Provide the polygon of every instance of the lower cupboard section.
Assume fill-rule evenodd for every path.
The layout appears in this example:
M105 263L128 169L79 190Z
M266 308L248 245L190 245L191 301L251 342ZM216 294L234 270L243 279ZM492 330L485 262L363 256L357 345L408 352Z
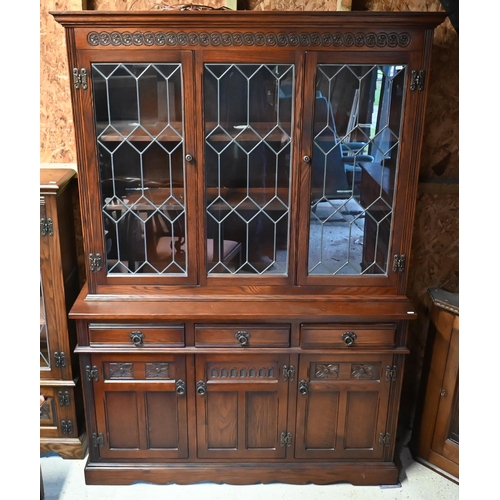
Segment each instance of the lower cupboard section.
M355 484L397 483L397 471L392 461L395 420L389 421L391 400L395 406L399 397L399 384L395 384L396 360L403 357L392 353L366 354L333 351L325 354L170 354L95 354L82 356L82 369L86 376L85 393L93 400L88 406L89 445L90 453L85 475L89 484L126 484L137 480L186 483L203 480L246 484L253 482L280 481L295 483L349 481Z

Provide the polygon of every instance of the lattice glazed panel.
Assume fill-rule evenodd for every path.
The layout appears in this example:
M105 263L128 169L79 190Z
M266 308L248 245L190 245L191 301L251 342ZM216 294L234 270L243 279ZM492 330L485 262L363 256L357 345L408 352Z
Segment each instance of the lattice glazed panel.
M395 181L397 172L404 93L405 66L376 66L320 64L317 68L311 196L308 271L309 275L358 275L387 274L389 261L393 211Z
M291 150L292 134L294 65L273 64L206 64L204 70L205 152L208 274L271 274L286 275L288 270Z
M182 82L182 69L180 64L141 63L127 64L92 64L92 76L96 115L96 133L97 139L108 274L119 274L186 275L188 243L185 236L186 218L185 198L184 133Z

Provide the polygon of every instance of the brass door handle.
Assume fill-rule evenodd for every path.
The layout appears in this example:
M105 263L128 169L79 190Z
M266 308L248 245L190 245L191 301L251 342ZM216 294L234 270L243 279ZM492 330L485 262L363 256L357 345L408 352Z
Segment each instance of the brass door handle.
M140 331L134 331L130 333L130 338L133 343L135 346L139 346L143 344L143 339L144 341L145 335Z
M240 345L245 346L249 344L250 335L251 334L245 331L239 331L235 333L235 337L239 343Z
M355 340L357 337L357 335L353 332L345 332L341 337L347 347L348 345L349 347L353 345Z
M206 384L205 382L200 380L200 381L197 382L196 387L196 392L200 395L202 396L206 394Z
M177 380L175 385L176 387L176 391L178 395L184 395L186 392L186 384L183 380L179 379L180 380Z

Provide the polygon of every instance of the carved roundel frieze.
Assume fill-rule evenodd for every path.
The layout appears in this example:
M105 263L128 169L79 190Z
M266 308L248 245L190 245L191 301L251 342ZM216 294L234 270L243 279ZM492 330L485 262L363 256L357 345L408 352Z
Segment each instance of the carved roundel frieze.
M292 33L278 32L280 33L222 32L215 31L198 33L170 32L147 32L135 31L135 33L114 31L110 33L105 31L100 32L92 31L87 34L87 43L92 46L139 46L143 45L152 46L188 46L210 46L214 47L223 46L266 46L293 47L300 46L307 47L312 46L355 47L381 48L388 47L392 48L408 46L411 42L411 36L407 33L362 33L340 32L330 33L308 32Z

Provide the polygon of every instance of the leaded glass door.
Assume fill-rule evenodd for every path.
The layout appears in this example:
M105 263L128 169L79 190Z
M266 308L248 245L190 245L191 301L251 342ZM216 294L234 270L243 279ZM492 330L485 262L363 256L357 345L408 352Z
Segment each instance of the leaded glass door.
M310 110L310 138L305 150L311 151L310 158L304 158L310 179L307 207L302 206L308 229L307 255L300 274L302 282L321 284L327 282L372 284L393 281L393 255L398 252L395 236L395 216L396 188L400 167L405 96L407 81L407 64L395 63L373 64L351 64L331 62L331 57L319 57L310 80L315 82Z
M205 61L203 68L204 155L205 177L206 228L205 251L206 270L209 277L223 277L288 279L290 259L291 186L292 172L293 113L295 89L295 64L279 61L252 63L239 62L229 63L209 62Z
M99 199L91 200L101 223L96 226L97 237L88 241L102 241L102 246L90 249L90 269L96 271L98 284L112 284L195 283L197 279L195 233L189 221L190 209L195 200L193 171L195 162L194 145L185 117L192 116L192 89L185 83L191 79L192 65L191 55L178 53L166 56L169 60L153 61L131 60L129 53L122 63L118 56L110 60L90 61L90 89L94 105L93 128L92 135L95 139L97 169L88 169L89 178L96 171Z

